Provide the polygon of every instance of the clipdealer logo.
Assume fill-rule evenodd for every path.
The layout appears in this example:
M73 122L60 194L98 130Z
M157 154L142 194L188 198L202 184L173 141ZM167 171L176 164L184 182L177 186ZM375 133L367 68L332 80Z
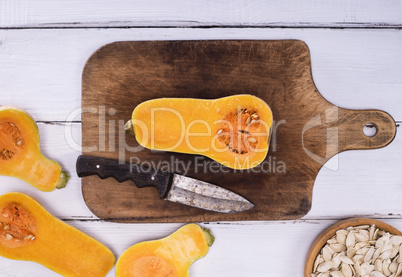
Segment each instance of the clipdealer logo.
M282 161L277 161L275 157L270 156L260 164L258 166L241 170L230 168L221 163L204 158L200 156L194 156L194 159L186 162L176 157L172 156L167 160L160 160L156 161L148 160L142 160L138 157L133 156L129 158L130 169L132 170L149 173L152 172L156 172L157 170L169 172L173 172L184 175L187 175L190 171L196 174L201 173L205 174L226 173L242 172L263 173L276 173L281 174L286 173L286 164Z

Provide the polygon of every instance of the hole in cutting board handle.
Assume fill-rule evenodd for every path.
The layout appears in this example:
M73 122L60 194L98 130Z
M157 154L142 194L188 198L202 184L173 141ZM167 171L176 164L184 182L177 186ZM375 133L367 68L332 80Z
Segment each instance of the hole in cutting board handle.
M368 123L364 125L363 130L364 135L368 137L373 137L377 134L378 130L378 127L373 123Z

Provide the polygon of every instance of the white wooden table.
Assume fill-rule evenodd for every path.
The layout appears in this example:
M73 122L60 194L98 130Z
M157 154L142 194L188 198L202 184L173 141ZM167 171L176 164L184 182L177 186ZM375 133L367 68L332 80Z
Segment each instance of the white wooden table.
M208 1L166 1L156 0L148 1L62 0L58 1L36 0L0 0L0 105L14 105L26 109L38 122L43 152L49 157L60 162L72 177L65 189L47 193L41 192L17 179L0 176L0 194L13 191L25 192L38 199L53 214L107 245L117 257L127 248L135 243L168 235L184 224L118 224L100 221L89 211L83 200L80 181L75 172L75 160L80 153L81 127L79 114L81 95L81 72L88 57L99 47L110 42L124 40L256 39L301 39L307 43L311 52L313 76L317 87L327 100L342 107L359 109L374 108L388 111L398 123L402 123L402 1L359 0L315 1L260 1L256 0ZM318 175L314 188L312 209L303 219L291 221L228 222L199 223L213 230L216 240L208 255L194 264L190 272L191 277L217 276L222 277L247 276L302 277L305 256L314 238L327 227L341 219L359 216L380 219L402 230L402 136L398 132L395 140L388 147L378 150L345 152L336 157L339 167L334 171L323 167ZM53 272L35 263L8 260L0 257L0 276L58 276ZM115 276L113 269L107 276Z

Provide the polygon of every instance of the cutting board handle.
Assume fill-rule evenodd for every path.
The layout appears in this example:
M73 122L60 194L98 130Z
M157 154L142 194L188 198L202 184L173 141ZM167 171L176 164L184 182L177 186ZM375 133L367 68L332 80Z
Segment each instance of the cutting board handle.
M392 142L396 134L396 123L392 117L386 112L379 110L352 110L339 108L338 112L339 120L338 130L339 134L338 138L339 140L339 152L349 150L377 149L385 146ZM366 124L370 124L376 128L376 133L372 136L366 136L363 131L363 129Z

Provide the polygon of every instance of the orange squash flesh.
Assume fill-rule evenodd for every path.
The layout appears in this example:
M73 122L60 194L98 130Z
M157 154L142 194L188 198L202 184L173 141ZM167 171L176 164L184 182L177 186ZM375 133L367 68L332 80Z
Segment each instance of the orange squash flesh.
M112 252L104 245L75 228L54 217L45 210L36 200L25 194L14 192L0 196L0 255L6 258L18 260L32 261L40 264L64 276L75 276L90 277L104 276L108 273L115 263L115 258Z
M163 98L146 101L138 105L133 111L131 122L126 125L128 133L133 132L139 144L150 149L169 151L191 154L198 154L206 156L228 167L236 169L246 169L254 167L261 163L267 155L272 127L273 118L271 110L267 104L259 98L251 95L235 95L222 98L210 100L183 98Z
M38 127L33 119L25 112L18 108L10 106L4 106L0 108L0 175L12 176L21 179L42 191L51 191L57 188L64 188L68 180L68 175L62 169L58 163L47 158L40 152L40 143Z
M195 224L187 224L169 236L159 240L149 241L136 244L126 250L120 257L116 265L116 277L184 277L189 276L189 268L196 260L205 256L213 243L214 239L210 231Z

